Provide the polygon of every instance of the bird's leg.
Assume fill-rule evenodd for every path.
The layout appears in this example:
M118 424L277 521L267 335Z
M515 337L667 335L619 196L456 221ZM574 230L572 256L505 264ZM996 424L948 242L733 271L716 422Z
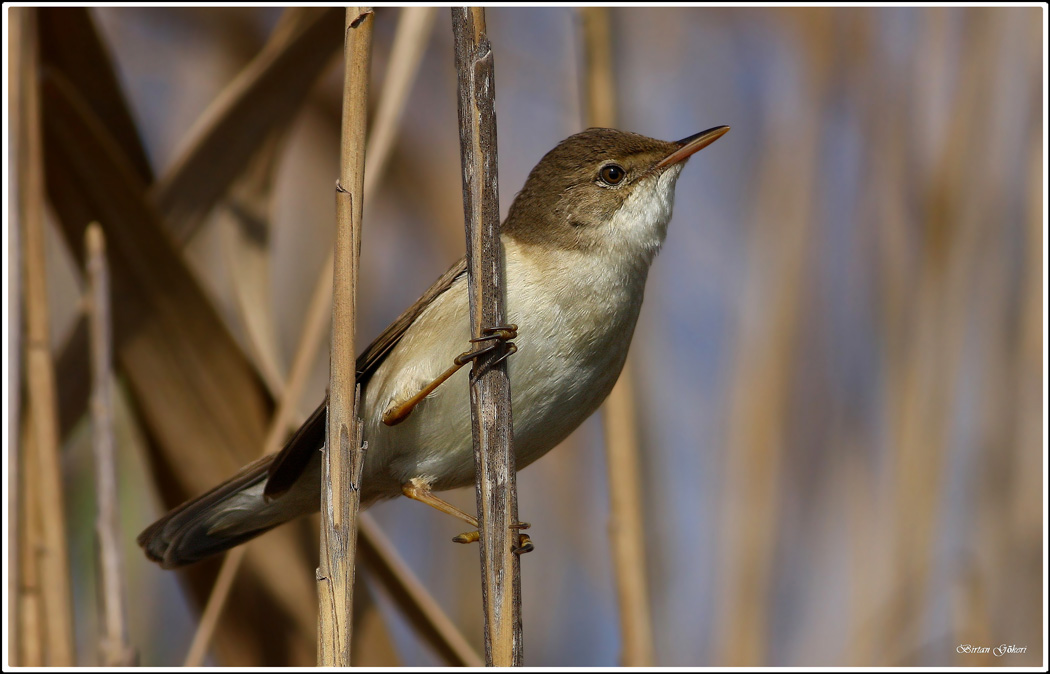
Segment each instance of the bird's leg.
M494 362L492 367L517 351L517 347L511 340L517 337L517 325L510 324L505 326L498 326L482 329L483 336L469 340L472 343L496 340L491 344L458 355L451 366L410 398L392 405L383 413L382 420L385 425L392 426L398 424L406 419L417 404L429 395L467 363L498 348L500 342L505 342L507 346L507 352Z
M454 542L468 544L480 540L479 525L477 518L463 511L433 494L428 484L420 478L414 478L402 486L402 493L409 498L423 503L463 521L475 529L452 538ZM519 533L517 546L512 550L516 554L522 554L534 550L534 545L526 534ZM523 530L529 528L530 524L526 522L518 522L510 526L511 529Z
M459 519L476 528L479 526L477 518L463 511L433 494L428 484L419 478L413 478L407 483L402 486L402 493L409 498L418 501Z

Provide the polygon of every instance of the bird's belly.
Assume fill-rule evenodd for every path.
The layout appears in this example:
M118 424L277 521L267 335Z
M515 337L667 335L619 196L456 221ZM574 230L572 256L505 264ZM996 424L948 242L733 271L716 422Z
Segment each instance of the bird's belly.
M513 283L516 270L509 268L507 320L518 325L517 352L507 359L513 411L513 440L517 469L522 469L554 447L594 412L611 390L621 370L637 316L639 303L618 300L608 294L602 299L607 305L599 312L580 313L588 304L578 296L530 297L530 283ZM378 421L388 402L390 382L396 378L396 370L409 367L392 352L388 372L378 372L366 391L365 436L369 443L364 480L365 497L380 498L399 495L401 485L413 478L423 478L437 491L467 486L475 481L468 384L469 366L463 368L421 402L403 423L389 428ZM447 353L441 368L468 347L466 289L453 288L462 292L452 296L441 320L457 322L464 327L462 332L447 330L451 337L440 348ZM415 347L410 342L398 345L409 354ZM425 331L427 322L421 322L418 328Z
M517 469L522 469L550 450L594 412L611 389L622 367L622 357L610 357L586 364L573 357L573 345L553 343L549 340L530 340L525 337L530 321L519 322L519 351L508 360L514 422L513 440ZM393 490L416 476L426 479L437 491L471 485L475 479L467 376L469 367L464 367L415 408L408 420L398 426L381 428L374 424L369 453L389 452L392 456L382 476L366 475L366 480L378 478Z

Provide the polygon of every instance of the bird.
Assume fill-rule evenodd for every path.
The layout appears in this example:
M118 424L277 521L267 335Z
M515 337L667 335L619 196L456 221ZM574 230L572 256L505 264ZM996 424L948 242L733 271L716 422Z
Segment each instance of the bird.
M359 355L356 362L357 382L362 386L360 414L367 448L360 485L361 509L404 494L477 526L477 519L437 497L434 493L474 484L475 472L466 363L503 341L511 392L515 469L523 469L552 449L593 413L610 393L624 365L641 308L649 269L666 238L673 207L676 183L688 158L730 131L728 126L717 126L676 141L662 141L632 132L592 127L564 139L540 159L512 203L499 231L506 283L506 326L491 326L471 343L466 259L453 265ZM146 528L137 538L147 557L165 568L180 568L234 547L288 521L319 510L327 397L278 452L258 459L215 488L180 505ZM531 549L531 541L523 535L519 552ZM465 533L455 539L464 543L478 538Z

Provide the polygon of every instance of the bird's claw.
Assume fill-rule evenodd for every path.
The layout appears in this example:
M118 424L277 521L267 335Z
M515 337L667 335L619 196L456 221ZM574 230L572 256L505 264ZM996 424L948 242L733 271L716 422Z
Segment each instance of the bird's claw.
M518 534L518 545L511 550L516 555L521 555L532 551L536 548L527 534Z
M473 531L462 533L452 538L453 542L463 544L470 544L479 541L480 537L480 532L476 530Z
M507 349L505 353L491 363L488 367L493 367L504 361L508 357L517 352L517 346L511 341L517 337L517 327L514 323L506 325L488 327L481 330L483 336L470 339L471 344L492 340L498 340L491 344L474 350L462 353L454 359L455 365L462 366L498 348L501 341L506 344Z
M496 339L504 341L509 341L516 338L518 328L516 324L509 324L507 325L486 327L481 330L483 336L470 339L469 342L477 342L486 341L492 339Z

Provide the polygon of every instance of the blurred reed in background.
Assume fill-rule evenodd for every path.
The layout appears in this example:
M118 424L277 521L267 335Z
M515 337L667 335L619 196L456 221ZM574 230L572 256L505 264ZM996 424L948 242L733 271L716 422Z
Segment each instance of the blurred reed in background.
M620 128L672 140L723 123L733 132L691 161L681 177L667 246L654 265L632 353L640 430L646 555L657 665L1034 666L1043 661L1043 324L1044 10L1027 8L705 8L610 9L611 60ZM98 664L92 464L85 411L87 352L76 351L83 282L83 226L98 218L112 255L118 374L115 421L130 638L144 666L182 663L218 562L176 575L144 560L133 537L168 507L211 486L258 454L332 240L338 148L342 11L265 8L113 8L41 10L42 105L48 198L47 287L63 441L63 466L79 664ZM357 333L369 341L464 251L450 18L444 8L437 17L385 171L365 207ZM527 665L615 665L621 649L608 538L608 493L601 423L592 418L557 450L519 475L519 509L538 548L521 561ZM571 8L488 8L488 33L494 44L502 211L544 152L584 125L583 51L579 11ZM314 664L316 523L278 529L251 544L208 662L227 665ZM450 544L458 525L414 503L394 501L370 513L477 651L482 649L477 550ZM354 610L377 663L444 665L380 591L372 613ZM374 19L373 103L386 82L398 9L379 8ZM300 420L324 394L328 359L316 357L299 409ZM1026 647L1000 657L958 652L966 645ZM237 114L215 112L248 90L253 93ZM462 489L449 500L471 510L474 492ZM17 278L16 249L9 249L9 281ZM9 326L23 325L8 294ZM21 219L11 210L9 237Z

